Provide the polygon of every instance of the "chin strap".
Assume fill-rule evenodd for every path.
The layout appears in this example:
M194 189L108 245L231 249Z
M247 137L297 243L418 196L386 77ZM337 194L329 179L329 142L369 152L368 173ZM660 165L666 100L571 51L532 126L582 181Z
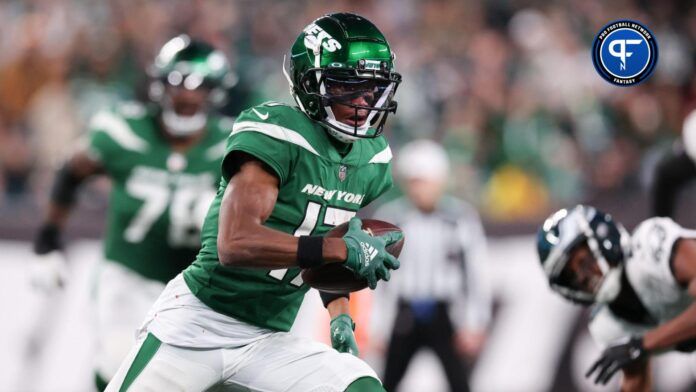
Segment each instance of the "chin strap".
M332 126L328 125L324 127L330 135L339 141L347 144L355 142L358 138L354 136L351 136L336 130Z
M200 111L191 116L184 116L178 115L174 110L166 109L162 113L162 120L169 133L174 136L188 136L202 129L205 125L207 121L207 113Z

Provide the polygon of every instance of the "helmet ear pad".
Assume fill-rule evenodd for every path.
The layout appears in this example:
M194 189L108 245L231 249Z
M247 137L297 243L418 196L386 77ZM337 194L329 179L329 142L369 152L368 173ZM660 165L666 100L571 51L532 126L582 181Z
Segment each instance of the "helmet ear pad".
M307 97L305 106L305 110L308 115L315 120L320 120L322 119L327 115L323 109L324 103L321 97L311 92L320 90L319 84L315 78L307 71L300 79L300 86L298 87L303 95Z

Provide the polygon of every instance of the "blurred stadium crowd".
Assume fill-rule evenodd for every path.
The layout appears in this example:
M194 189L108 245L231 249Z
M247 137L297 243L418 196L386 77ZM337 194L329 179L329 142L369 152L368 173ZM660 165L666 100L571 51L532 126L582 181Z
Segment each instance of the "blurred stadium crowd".
M281 71L282 57L299 30L315 16L346 8L371 18L385 33L397 55L397 68L405 77L397 97L400 107L387 132L396 149L414 137L431 137L444 143L452 155L455 193L476 203L489 221L536 221L554 207L604 194L636 193L648 181L651 167L679 134L683 117L696 100L693 47L696 43L696 8L687 1L646 2L634 0L611 2L576 0L567 2L406 0L362 1L279 1L171 0L147 1L26 0L0 3L0 187L0 209L5 217L33 213L43 202L54 165L84 130L87 120L95 111L123 99L147 99L146 68L160 44L181 31L214 43L228 54L240 81L231 91L225 113L233 116L244 107L283 95L291 101ZM607 22L619 18L639 19L653 30L660 47L659 66L649 82L627 89L611 86L598 76L592 66L589 48L597 31ZM107 195L98 188L93 196L97 203Z

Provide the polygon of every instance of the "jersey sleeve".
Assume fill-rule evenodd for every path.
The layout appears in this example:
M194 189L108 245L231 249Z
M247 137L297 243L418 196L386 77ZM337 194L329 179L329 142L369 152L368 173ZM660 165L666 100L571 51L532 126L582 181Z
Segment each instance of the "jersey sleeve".
M148 143L135 133L126 119L117 113L112 111L101 111L94 115L89 124L89 130L86 136L86 144L87 150L91 158L101 163L102 167L108 172L113 173L118 165L123 161L126 152L133 152L144 153L148 148Z
M383 150L382 149L371 158L368 165L374 165L373 168L378 171L371 184L369 191L366 195L365 200L362 205L363 208L368 205L392 188L394 183L392 173L392 153L390 148L385 141Z
M295 151L287 139L288 135L285 128L278 124L281 118L270 111L268 107L263 107L263 112L254 108L244 112L238 117L233 126L232 132L228 139L225 155L225 162L236 151L247 153L260 160L273 170L282 185L288 180L295 158ZM233 173L230 172L229 165L223 164L222 172L224 177L227 181ZM268 116L264 118L257 113Z
M630 271L629 278L639 293L644 285L651 287L657 286L666 287L674 287L678 286L674 273L672 263L674 244L681 238L696 238L696 231L684 229L670 218L651 218L640 224L636 229L632 237L633 247L633 256L627 266Z

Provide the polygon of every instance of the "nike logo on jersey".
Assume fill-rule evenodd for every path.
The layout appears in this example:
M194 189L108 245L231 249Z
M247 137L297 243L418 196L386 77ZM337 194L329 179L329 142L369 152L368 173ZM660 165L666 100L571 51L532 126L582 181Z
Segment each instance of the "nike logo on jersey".
M252 110L259 118L263 120L267 120L269 116L269 113L262 114L262 113L258 111L254 108L252 108Z

